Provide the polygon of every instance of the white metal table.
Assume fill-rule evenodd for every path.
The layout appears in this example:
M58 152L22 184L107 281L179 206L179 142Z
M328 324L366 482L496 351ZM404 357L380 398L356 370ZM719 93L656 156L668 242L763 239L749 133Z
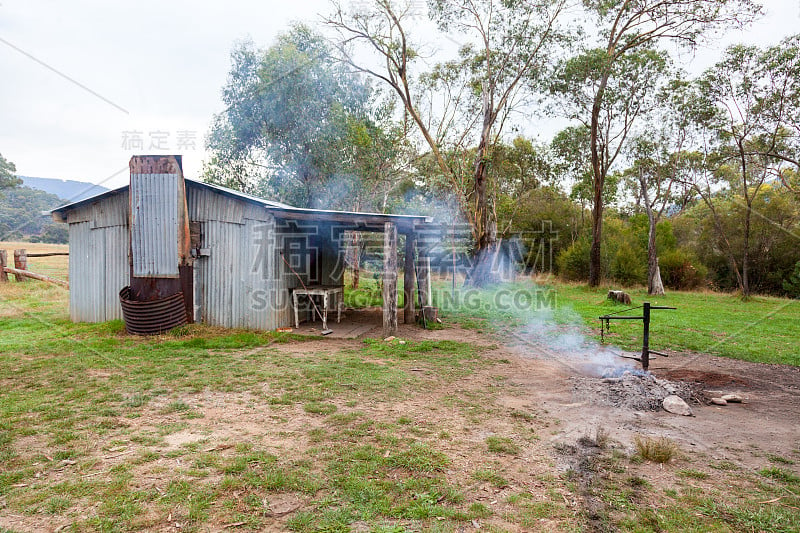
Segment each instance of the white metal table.
M323 300L322 305L322 328L327 330L327 315L332 303L335 302L337 310L337 323L340 322L343 303L343 286L309 286L304 288L300 287L293 289L292 297L296 328L299 328L299 296L305 296L310 299L316 296L321 296ZM316 318L316 311L314 315Z

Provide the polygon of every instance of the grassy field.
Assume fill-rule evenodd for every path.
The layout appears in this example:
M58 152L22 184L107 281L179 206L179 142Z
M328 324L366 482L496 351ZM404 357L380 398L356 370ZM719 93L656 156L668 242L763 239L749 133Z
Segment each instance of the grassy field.
M625 310L648 301L653 305L671 306L678 309L653 311L651 326L651 348L718 355L756 362L800 365L800 300L760 296L744 301L736 295L710 292L688 292L670 291L664 296L650 297L643 288L627 289L632 298L632 306L612 302L606 298L609 287L591 288L576 284L519 282L492 289L473 291L471 297L460 297L470 305L455 308L449 305L451 290L449 283L441 281L434 292L438 295L443 314L468 328L491 331L509 331L543 319L573 325L590 337L600 341L600 316L611 313L634 316L642 314L640 309ZM627 350L641 351L642 321L612 321L606 341ZM536 295L519 301L524 305L514 306L514 293Z
M211 530L376 531L488 531L797 531L800 527L800 479L796 472L800 448L783 456L767 456L756 471L677 449L670 463L659 466L610 438L584 437L593 451L566 470L555 468L561 449L548 443L559 431L559 421L536 407L505 407L500 398L530 395L509 382L521 370L494 348L488 335L484 344L463 338L477 330L496 331L524 323L532 316L525 311L491 308L495 292L484 291L475 297L481 308L444 312L450 325L438 340L334 341L280 334L225 330L194 325L149 339L127 336L121 323L73 324L67 319L67 290L37 282L0 284L0 531L34 531L46 528L68 531ZM791 362L790 338L799 338L792 301L757 298L745 305L729 295L675 294L660 302L686 309L654 324L654 344L701 351L704 331L726 332L727 341L712 350L734 357L776 357ZM604 292L559 284L554 316L563 323L622 308L604 301ZM65 259L31 262L31 269L66 278ZM635 332L614 325L615 343L636 346ZM734 336L725 328L772 313L768 318ZM788 343L770 342L757 338L766 331L782 333ZM638 305L643 294L632 291Z
M67 257L63 256L52 256L54 257L32 258L28 258L28 269L34 272L58 278L66 281L68 277L68 264ZM70 251L68 245L50 244L23 242L10 242L0 242L0 249L7 250L7 258L9 266L13 267L13 255L15 249L24 249L29 253L66 252Z

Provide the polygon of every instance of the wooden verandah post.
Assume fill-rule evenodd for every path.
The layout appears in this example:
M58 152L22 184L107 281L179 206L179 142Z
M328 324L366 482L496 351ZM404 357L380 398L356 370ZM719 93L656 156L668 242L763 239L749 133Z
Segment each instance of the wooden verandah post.
M397 229L396 224L387 221L384 226L384 248L383 281L383 337L393 336L397 331L398 324L397 319L397 286L398 272L397 249Z
M406 233L405 250L404 275L404 324L412 324L415 320L415 306L414 295L415 273L415 259L416 237L412 232Z

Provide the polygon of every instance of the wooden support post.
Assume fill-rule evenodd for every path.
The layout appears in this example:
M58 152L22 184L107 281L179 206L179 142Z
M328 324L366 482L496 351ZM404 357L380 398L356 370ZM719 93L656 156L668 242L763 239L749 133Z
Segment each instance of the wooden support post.
M386 222L384 232L384 256L383 289L383 333L384 337L393 336L397 331L397 281L398 277L397 244L397 228L394 223Z
M415 320L414 286L415 282L415 243L416 239L414 234L410 233L406 235L405 250L404 277L404 324L413 324Z
M14 268L18 270L27 270L27 254L25 249L18 249L14 251ZM21 282L28 281L26 277L16 274L15 277L17 282Z
M419 277L418 283L420 292L421 292L420 297L423 306L431 306L432 304L430 269L430 258L422 255L419 256L417 273Z
M7 251L0 249L0 282L9 282L8 276L4 269L7 267Z

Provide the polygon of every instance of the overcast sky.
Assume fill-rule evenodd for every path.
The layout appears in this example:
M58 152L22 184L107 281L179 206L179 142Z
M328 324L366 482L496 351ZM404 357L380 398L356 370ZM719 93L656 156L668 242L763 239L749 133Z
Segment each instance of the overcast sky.
M262 1L228 0L210 3L184 0L139 0L124 2L81 0L0 0L0 153L15 164L20 175L90 181L111 188L128 183L127 163L132 155L144 153L183 154L186 177L198 177L204 156L204 141L213 114L222 110L220 95L230 65L229 52L236 41L248 37L260 46L267 46L293 21L318 22L318 14L330 11L328 0ZM771 44L800 29L800 2L796 0L765 0L768 16L745 34L728 35L724 41ZM689 69L698 71L714 62L719 50L701 51Z

